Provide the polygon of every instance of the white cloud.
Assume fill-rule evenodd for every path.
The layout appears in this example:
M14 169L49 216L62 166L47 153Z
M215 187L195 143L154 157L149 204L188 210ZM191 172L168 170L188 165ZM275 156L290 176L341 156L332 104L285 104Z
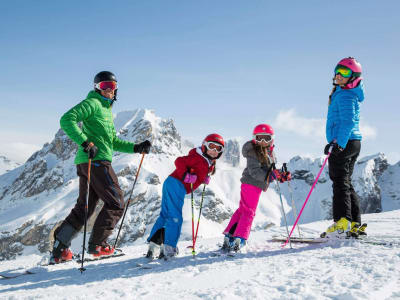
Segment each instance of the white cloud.
M322 118L307 118L300 115L293 109L291 109L284 111L280 111L274 121L274 127L279 130L294 133L302 137L313 139L324 140L325 138L325 133L326 119ZM377 129L367 124L361 119L360 124L360 130L364 139L374 139L377 134Z
M274 127L279 130L286 131L299 135L303 137L311 138L315 139L315 137L322 139L325 137L325 120L317 118L306 118L298 115L294 109L292 109L285 111L280 111L274 121Z
M375 139L377 135L377 129L367 124L361 119L360 122L360 130L364 139Z
M16 143L5 143L2 145L1 154L12 160L16 162L21 163L25 162L34 152L39 150L43 147L35 144L31 144L18 142Z

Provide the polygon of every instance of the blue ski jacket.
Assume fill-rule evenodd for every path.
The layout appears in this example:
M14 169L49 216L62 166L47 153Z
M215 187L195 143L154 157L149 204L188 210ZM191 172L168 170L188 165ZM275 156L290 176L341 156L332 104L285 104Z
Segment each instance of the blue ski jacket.
M345 148L347 144L348 140L361 140L362 136L359 129L360 111L360 104L364 99L364 88L363 81L360 81L359 85L352 89L343 89L338 85L331 98L331 102L328 108L326 127L326 136L328 143L329 143L335 140L340 147Z

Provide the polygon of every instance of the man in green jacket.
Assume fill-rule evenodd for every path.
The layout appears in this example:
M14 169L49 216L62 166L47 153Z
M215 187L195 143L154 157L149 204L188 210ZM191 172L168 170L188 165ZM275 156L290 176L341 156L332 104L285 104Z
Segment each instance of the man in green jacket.
M151 144L148 140L137 144L122 140L117 137L113 121L112 106L116 100L117 88L117 80L114 74L105 70L97 74L94 79L94 90L90 91L87 98L64 114L60 121L61 127L70 138L79 145L75 160L77 167L77 173L79 177L79 196L75 206L60 226L55 230L53 249L50 262L57 263L72 259L73 254L69 248L72 240L78 233L84 224L85 218L86 195L89 191L88 205L88 218L92 215L99 199L103 199L104 205L95 222L89 240L88 252L94 256L110 255L115 251L107 242L107 238L111 235L114 228L124 212L124 195L119 185L117 177L111 165L113 150L128 153L149 153ZM88 170L88 159L92 160L90 175L90 186L87 192ZM82 127L77 126L82 121Z

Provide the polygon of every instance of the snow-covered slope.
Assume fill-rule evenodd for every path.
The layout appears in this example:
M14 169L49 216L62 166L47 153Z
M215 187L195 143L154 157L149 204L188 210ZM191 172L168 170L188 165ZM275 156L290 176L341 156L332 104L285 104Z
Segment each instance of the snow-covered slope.
M1 175L19 166L20 164L11 160L4 156L1 156L0 154L0 175Z
M271 242L271 236L285 233L284 227L274 227L252 233L247 253L239 254L234 258L223 256L213 258L212 254L221 238L199 238L197 244L197 255L195 260L186 248L191 242L179 242L181 252L176 259L166 262L157 260L148 265L149 269L141 269L136 264L144 262L143 254L146 249L145 245L123 247L126 256L86 264L86 271L81 275L75 262L56 266L40 267L41 257L35 254L20 257L16 260L3 262L0 266L0 274L9 273L12 269L14 273L27 269L37 273L3 281L0 287L0 298L5 299L178 299L350 299L389 299L400 299L400 235L398 231L400 224L400 210L377 214L363 215L363 219L369 223L368 232L370 236L392 243L392 245L373 245L354 240L342 240L319 244L293 244L293 249L281 247L280 243ZM314 236L328 225L329 221L320 221L303 226L303 232L308 236Z

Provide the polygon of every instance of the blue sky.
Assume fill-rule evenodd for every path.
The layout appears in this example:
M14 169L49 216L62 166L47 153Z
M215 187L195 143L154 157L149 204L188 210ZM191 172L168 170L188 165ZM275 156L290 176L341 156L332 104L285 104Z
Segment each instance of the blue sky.
M119 82L119 99L114 108L114 113L137 108L151 108L162 118L173 118L181 135L198 143L208 133L217 132L228 138L234 137L249 138L255 124L267 122L276 128L277 155L281 162L296 154L321 155L325 144L323 132L334 66L342 57L355 56L363 65L366 90L366 99L362 107L361 116L365 138L362 144L362 156L382 152L386 153L392 163L400 160L400 143L396 133L400 130L398 84L400 41L400 1L368 1L119 1L9 1L2 3L2 17L0 21L0 83L2 94L2 107L0 111L0 138L2 146L0 153L20 162L46 142L51 141L59 126L59 119L63 113L83 99L92 86L93 77L98 71L111 70L117 75Z

